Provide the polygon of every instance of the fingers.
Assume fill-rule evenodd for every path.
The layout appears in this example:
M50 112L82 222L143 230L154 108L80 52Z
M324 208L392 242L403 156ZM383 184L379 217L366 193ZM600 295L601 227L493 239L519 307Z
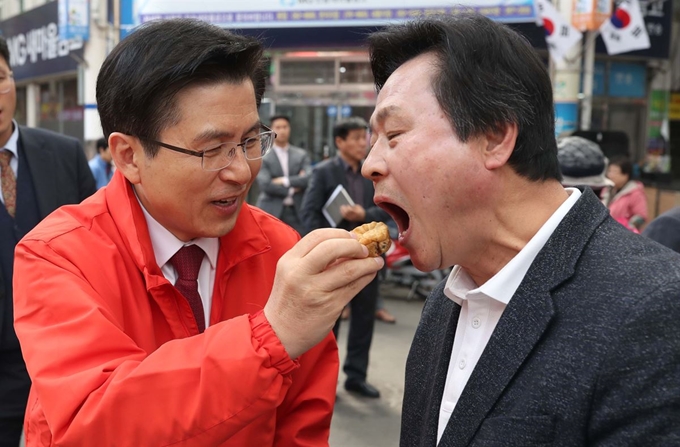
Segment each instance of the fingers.
M356 237L349 232L342 229L324 228L315 230L309 233L304 237L294 246L289 251L289 253L294 256L300 257L304 257L313 249L318 246L321 242L332 239L345 239L349 240L353 239L356 240Z
M350 296L350 299L371 281L384 264L384 260L380 257L372 257L360 259L346 259L331 266L318 275L323 282L324 288L329 292L335 291L342 288L346 288L353 292Z

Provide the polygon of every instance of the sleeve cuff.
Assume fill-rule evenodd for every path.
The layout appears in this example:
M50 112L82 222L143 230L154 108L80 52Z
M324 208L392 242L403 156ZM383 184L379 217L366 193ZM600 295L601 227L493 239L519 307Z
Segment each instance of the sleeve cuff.
M290 181L288 177L283 177L283 186L287 187L286 188L290 187Z
M266 351L269 355L272 366L278 370L283 375L287 375L299 367L299 361L291 359L266 318L262 309L256 313L249 316L253 338L258 342L260 347Z

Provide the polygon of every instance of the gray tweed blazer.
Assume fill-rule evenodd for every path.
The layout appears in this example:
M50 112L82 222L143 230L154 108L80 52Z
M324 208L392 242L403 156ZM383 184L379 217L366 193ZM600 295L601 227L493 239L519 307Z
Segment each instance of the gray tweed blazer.
M626 229L614 221L590 189L586 189L539 254L507 307L462 394L441 439L440 446L569 446L680 446L680 255ZM433 292L427 300L407 361L401 435L401 447L435 446L439 411L460 308L443 294L443 282Z

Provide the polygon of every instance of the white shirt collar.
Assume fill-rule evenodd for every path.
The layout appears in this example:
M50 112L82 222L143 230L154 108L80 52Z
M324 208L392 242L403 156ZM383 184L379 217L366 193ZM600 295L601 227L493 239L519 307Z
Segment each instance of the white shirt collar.
M5 145L4 149L8 150L13 154L14 158L18 160L18 140L19 136L18 125L16 121L12 120L13 129L14 129L9 139Z
M582 194L579 189L573 188L565 188L570 195L560 206L516 256L511 259L504 267L485 283L478 287L466 271L459 266L455 266L448 278L444 291L445 295L460 305L464 299L480 294L491 298L507 305L518 288L536 257L560 223Z
M180 240L176 237L149 214L137 196L136 196L144 214L146 220L153 249L157 264L161 268L170 260L179 249L186 245L196 245L203 249L207 256L212 268L216 268L217 257L219 249L219 238L198 238L186 243Z

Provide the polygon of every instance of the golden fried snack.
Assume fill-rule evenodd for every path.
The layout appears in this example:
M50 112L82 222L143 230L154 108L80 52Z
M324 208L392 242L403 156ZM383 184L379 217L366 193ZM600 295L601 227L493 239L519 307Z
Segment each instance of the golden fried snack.
M360 226L352 230L358 237L359 242L366 246L369 252L369 256L376 257L385 253L391 247L391 241L387 225L381 222L371 222Z

